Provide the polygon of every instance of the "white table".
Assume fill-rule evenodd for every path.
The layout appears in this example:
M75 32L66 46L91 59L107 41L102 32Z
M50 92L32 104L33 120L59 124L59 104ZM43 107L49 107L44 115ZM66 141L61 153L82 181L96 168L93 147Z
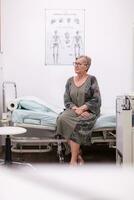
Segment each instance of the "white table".
M5 164L11 164L12 162L11 146L11 140L10 136L13 135L21 134L26 132L27 130L24 128L18 127L4 126L5 127L0 127L0 135L4 135L6 136L5 141Z

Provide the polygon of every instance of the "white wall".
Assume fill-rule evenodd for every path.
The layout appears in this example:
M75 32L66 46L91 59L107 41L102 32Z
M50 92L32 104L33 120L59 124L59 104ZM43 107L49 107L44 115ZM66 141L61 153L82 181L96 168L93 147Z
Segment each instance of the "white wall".
M56 105L63 106L63 96L65 83L67 79L74 74L72 66L44 66L45 50L45 16L44 9L86 9L85 33L86 49L86 54L90 56L92 59L91 73L97 76L101 91L102 97L103 108L108 108L110 109L115 107L115 100L116 96L125 93L130 92L134 89L133 80L133 70L134 66L133 59L133 50L132 43L133 37L132 24L134 21L134 0L83 0L78 2L77 0L70 0L66 1L60 0L3 0L3 47L4 79L17 82L18 96L32 95L36 96L46 101Z

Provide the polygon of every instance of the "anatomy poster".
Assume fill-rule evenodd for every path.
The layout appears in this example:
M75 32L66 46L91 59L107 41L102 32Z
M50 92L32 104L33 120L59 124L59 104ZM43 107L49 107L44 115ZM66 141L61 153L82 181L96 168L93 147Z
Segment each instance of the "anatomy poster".
M85 39L84 37L85 29L84 31L85 23L85 11L83 10L74 10L76 9L70 10L59 10L47 9L49 10L45 10L45 65L68 65L72 64L76 57L80 55L84 54Z

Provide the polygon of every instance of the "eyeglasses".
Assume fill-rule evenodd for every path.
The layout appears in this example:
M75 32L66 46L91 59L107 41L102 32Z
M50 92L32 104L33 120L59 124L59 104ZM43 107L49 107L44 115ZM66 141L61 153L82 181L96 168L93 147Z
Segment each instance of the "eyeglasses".
M75 66L79 66L83 65L83 63L75 62L73 62L74 67Z
M73 62L73 65L76 66L81 67L79 66L86 65L84 66L88 65L85 63Z

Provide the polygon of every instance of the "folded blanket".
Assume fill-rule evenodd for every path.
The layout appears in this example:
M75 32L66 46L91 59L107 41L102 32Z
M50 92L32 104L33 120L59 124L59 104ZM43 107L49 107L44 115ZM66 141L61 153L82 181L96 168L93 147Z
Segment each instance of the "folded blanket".
M33 100L27 100L23 99L25 100L20 100L18 104L19 104L19 109L24 109L34 111L36 111L41 112L39 111L44 112L56 112L54 111L48 107Z

